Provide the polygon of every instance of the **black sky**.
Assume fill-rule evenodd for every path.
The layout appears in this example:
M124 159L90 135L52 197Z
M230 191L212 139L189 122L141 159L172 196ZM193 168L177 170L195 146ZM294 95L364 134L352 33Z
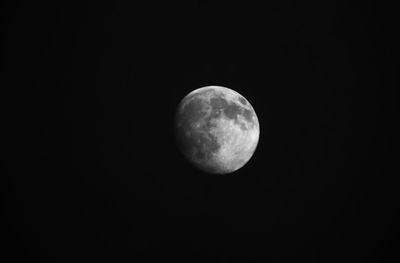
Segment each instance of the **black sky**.
M355 262L383 262L396 255L398 227L398 193L396 181L399 140L396 91L398 58L394 8L370 1L354 4L344 1L307 4L287 1L259 6L183 1L144 5L89 2L81 1L81 5L24 3L2 4L2 90L6 173L0 181L5 213L2 238L5 243L1 257L12 257L1 262L36 260L42 262L95 262L157 262L168 260L187 262L250 262L254 260L332 262L345 259ZM246 166L230 176L214 176L205 174L189 165L177 151L172 130L174 112L179 101L192 90L206 85L220 85L234 89L246 97L256 110L261 126L259 145L253 157Z

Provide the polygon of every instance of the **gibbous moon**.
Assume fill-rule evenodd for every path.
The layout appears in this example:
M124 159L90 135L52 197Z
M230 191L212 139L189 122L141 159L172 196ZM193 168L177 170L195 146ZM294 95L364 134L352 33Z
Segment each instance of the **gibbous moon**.
M188 161L205 172L216 174L227 174L236 171L245 165L252 156L258 144L260 131L258 118L251 104L239 93L229 88L218 86L207 86L192 91L183 98L177 109L175 117L176 138L178 143L179 148Z

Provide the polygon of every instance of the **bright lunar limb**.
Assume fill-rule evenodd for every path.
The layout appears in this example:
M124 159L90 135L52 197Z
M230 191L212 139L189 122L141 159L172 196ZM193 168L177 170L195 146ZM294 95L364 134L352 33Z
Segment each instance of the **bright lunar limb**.
M183 98L177 110L175 118L177 139L179 147L186 158L193 164L204 171L216 174L225 174L233 172L244 166L252 156L258 144L260 131L258 118L252 106L244 97L234 90L225 87L217 86L207 86L192 91Z

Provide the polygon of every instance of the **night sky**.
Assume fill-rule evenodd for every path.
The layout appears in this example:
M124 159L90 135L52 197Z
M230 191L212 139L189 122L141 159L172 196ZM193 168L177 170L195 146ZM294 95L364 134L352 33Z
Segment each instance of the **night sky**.
M234 262L299 262L386 262L393 257L398 259L399 207L398 174L399 118L397 114L397 67L399 63L395 8L370 1L359 3L320 1L312 4L284 1L256 6L198 1L165 1L161 4L108 3L81 1L80 6L69 3L40 4L35 1L2 3L2 65L1 74L3 149L6 172L0 176L2 211L0 262ZM230 175L219 176L203 173L184 160L175 143L173 128L174 113L180 100L192 90L209 85L220 85L236 90L252 104L260 122L260 140L254 156L243 168Z

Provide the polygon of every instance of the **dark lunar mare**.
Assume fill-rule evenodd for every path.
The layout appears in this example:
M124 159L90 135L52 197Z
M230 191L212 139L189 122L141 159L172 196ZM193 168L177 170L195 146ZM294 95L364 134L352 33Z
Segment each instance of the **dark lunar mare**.
M246 109L241 106L234 103L229 102L223 98L221 97L215 97L210 99L210 104L212 108L212 111L217 117L219 113L223 111L228 118L231 119L237 120L237 116L241 114L245 117L246 120L251 121L252 119L253 113L249 110Z
M210 99L210 104L212 108L212 113L210 117L211 119L214 118L219 117L220 113L223 111L227 118L232 119L238 124L240 125L243 130L246 130L246 127L242 124L239 123L237 117L238 115L242 115L245 119L251 123L252 122L253 114L251 110L246 109L243 107L232 102L228 102L228 101L221 97L215 97Z
M247 102L245 98L241 97L238 98L240 99L238 99L240 103L244 104L242 105L247 105Z

